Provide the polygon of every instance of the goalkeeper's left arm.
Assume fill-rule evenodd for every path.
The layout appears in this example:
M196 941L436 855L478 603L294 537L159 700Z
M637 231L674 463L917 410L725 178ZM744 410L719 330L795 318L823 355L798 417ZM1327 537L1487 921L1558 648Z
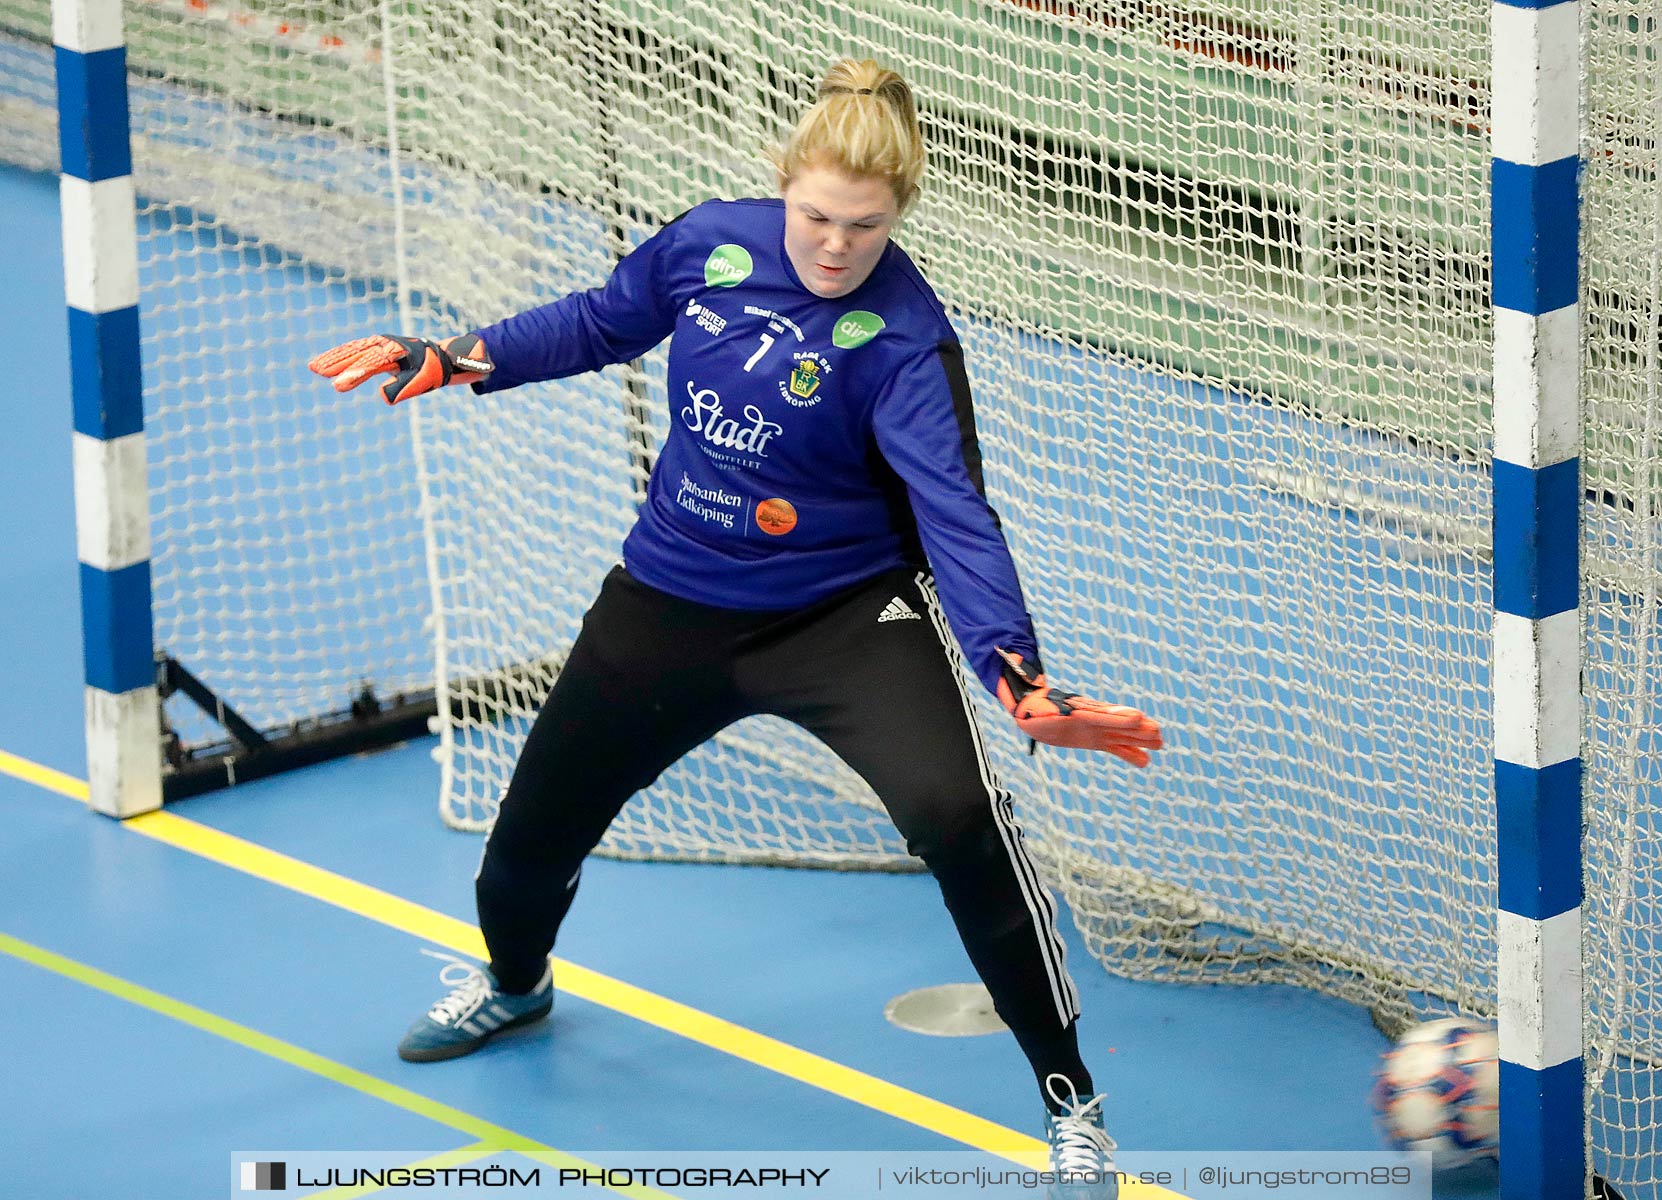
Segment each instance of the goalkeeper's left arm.
M316 356L307 364L313 372L332 379L336 392L348 392L374 374L386 372L394 376L379 389L385 402L392 405L447 385L472 383L485 379L494 368L487 348L478 334L468 333L438 341L387 335L375 335L350 341Z
M969 387L957 341L944 341L903 362L877 406L874 431L885 460L905 482L920 539L937 578L942 605L972 669L1029 738L1055 746L1100 750L1141 768L1163 744L1160 726L1137 708L1099 702L1052 683L1039 665L1037 638L1001 527L984 494L980 454L969 403Z

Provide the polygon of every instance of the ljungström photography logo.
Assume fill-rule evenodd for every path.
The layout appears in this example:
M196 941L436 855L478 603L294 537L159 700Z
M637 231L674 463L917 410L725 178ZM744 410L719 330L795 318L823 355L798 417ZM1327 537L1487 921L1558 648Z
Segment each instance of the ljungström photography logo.
M240 1165L240 1187L242 1191L284 1191L287 1186L287 1164L282 1162L245 1162Z

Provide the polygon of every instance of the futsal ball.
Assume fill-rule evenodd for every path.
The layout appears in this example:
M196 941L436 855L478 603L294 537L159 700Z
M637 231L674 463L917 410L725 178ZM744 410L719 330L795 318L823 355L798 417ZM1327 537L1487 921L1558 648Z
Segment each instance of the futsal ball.
M1442 1018L1411 1027L1382 1058L1373 1093L1375 1110L1386 1139L1394 1149L1432 1152L1434 1168L1447 1169L1498 1156L1498 1040L1493 1028L1462 1018Z

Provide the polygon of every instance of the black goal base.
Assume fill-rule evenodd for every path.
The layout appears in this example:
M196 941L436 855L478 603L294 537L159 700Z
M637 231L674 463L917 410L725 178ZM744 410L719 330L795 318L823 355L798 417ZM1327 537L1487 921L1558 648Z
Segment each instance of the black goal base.
M172 801L340 757L382 749L428 734L438 706L432 690L381 698L366 684L348 707L276 729L257 730L173 658L159 654L157 662L158 691L162 699L182 693L225 730L225 740L200 746L186 746L163 719L163 799Z
M343 708L276 728L257 729L181 663L164 652L156 656L157 691L162 700L182 694L225 733L223 739L203 745L187 745L169 725L163 710L163 800L173 801L336 758L382 750L431 733L438 711L436 691L427 689L381 696L366 682ZM547 685L563 665L563 656L556 655L479 678L453 682L452 714L475 722L496 719L500 714L487 712L477 697L487 694L513 699L515 706L534 712L542 702Z

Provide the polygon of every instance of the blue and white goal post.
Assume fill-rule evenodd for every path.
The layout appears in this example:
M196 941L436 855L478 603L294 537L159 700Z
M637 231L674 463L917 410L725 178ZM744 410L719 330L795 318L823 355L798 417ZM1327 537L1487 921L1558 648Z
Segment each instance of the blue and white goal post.
M434 688L399 684L378 696L363 673L343 680L336 707L258 726L156 642L151 565L151 497L146 442L139 297L139 234L129 109L129 77L121 0L53 0L52 16L61 163L61 205L73 407L73 453L85 668L87 769L92 809L119 818L150 811L173 799L426 734L437 709ZM162 701L177 693L196 707L218 735L206 741L187 745L168 724Z
M1505 1200L1582 1197L1587 1171L1584 1125L1582 958L1581 664L1579 541L1581 502L1579 258L1579 3L1512 0L1492 5L1492 220L1494 332L1494 667L1492 677L1497 828L1501 1190Z
M150 544L138 298L136 212L129 130L126 59L120 0L53 0L61 169L60 191L73 405L73 464L85 666L87 767L91 807L110 816L128 817L162 805L160 715L152 639Z

